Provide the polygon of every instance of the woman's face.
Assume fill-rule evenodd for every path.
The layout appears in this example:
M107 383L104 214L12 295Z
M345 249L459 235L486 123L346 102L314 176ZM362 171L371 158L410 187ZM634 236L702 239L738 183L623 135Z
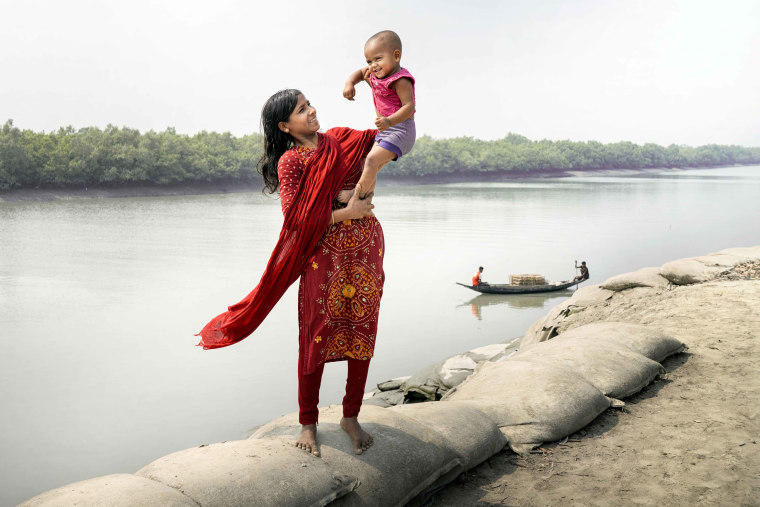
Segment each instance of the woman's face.
M320 125L317 119L316 113L316 109L312 107L303 94L299 94L297 100L296 106L286 122L279 122L279 128L297 139L310 136L318 132Z

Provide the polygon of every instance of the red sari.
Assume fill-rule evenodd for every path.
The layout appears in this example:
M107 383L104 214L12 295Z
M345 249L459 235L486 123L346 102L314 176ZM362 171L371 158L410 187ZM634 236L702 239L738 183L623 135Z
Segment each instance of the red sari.
M279 239L258 285L244 299L210 321L199 333L204 349L224 347L240 341L254 331L292 283L302 275L299 297L299 334L301 338L301 351L306 358L301 366L308 372L323 362L347 358L370 359L373 352L380 298L384 278L382 269L383 241L382 230L375 217L359 220L351 220L330 226L332 202L342 188L353 188L360 175L364 159L373 143L376 130L358 131L345 128L334 128L319 136L318 147L307 157L302 157L302 166L286 182L281 174L283 202L284 221ZM278 172L291 157L293 149L285 160L281 159ZM319 269L320 260L324 269Z
M299 370L308 375L321 363L348 359L369 360L373 355L384 276L383 268L384 242L383 232L379 222L374 216L362 219L348 220L331 225L318 243L300 280L298 301L299 315ZM303 172L315 151L307 148L297 147L285 153L280 160L278 171L281 187L280 193L283 212L287 213ZM362 162L348 176L342 189L353 189L361 176Z

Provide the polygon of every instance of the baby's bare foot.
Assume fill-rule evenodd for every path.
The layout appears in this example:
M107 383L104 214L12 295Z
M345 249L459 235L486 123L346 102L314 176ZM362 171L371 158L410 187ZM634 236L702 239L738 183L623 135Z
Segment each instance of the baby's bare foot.
M316 424L311 424L307 425L302 425L302 431L294 446L311 453L316 456L320 456L320 453L317 447L316 440L316 435L317 429Z
M362 429L358 421L358 417L344 418L343 417L340 422L341 427L349 434L353 444L355 454L360 455L369 448L373 443L373 437Z

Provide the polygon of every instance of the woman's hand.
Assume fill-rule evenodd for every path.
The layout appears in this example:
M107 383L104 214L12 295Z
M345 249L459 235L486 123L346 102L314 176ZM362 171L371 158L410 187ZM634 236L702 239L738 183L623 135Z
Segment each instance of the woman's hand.
M352 196L349 200L346 208L333 211L333 217L335 222L352 219L357 219L374 216L372 210L375 206L371 203L373 195L372 193L367 194L365 198L358 198L362 191L360 184L357 184Z

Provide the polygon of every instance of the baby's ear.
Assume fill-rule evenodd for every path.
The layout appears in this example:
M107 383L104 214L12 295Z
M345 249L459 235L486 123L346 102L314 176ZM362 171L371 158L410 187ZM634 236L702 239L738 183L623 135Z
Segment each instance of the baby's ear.
M394 57L397 61L400 60L401 56L401 50L397 49L395 50L394 51Z

